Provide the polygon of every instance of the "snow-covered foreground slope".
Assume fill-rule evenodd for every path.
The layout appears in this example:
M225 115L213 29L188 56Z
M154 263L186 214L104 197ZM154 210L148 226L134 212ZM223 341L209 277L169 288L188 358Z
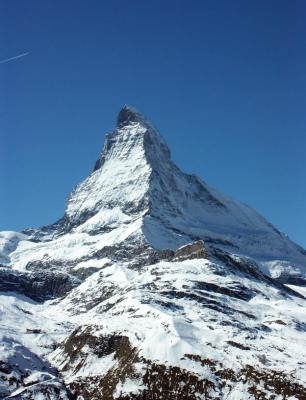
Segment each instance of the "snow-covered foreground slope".
M252 209L217 192L195 176L183 173L171 161L169 148L152 124L131 107L125 107L119 112L116 129L107 136L103 150L91 174L69 194L65 215L54 224L37 229L29 229L21 233L7 231L0 233L0 302L1 319L0 398L29 399L125 399L305 399L306 322L304 288L306 281L306 252L287 238Z
M64 339L67 332L67 323L63 323L62 326L56 321L46 318L44 309L32 300L24 296L8 292L0 292L0 398L25 399L36 399L65 400L72 399L72 396L65 386L64 382L59 378L57 370L43 357L52 351L56 342Z
M6 320L2 327L6 355L20 357L20 347L26 348L28 353L40 355L32 365L24 367L30 377L21 380L21 392L34 374L49 374L57 383L61 382L50 369L50 364L57 369L71 392L86 399L238 399L277 398L304 399L306 391L306 299L267 278L240 259L234 259L223 263L213 258L209 260L201 258L172 261L163 261L137 269L123 263L105 267L95 273L63 299L42 304L36 304L26 299L3 294L0 298Z

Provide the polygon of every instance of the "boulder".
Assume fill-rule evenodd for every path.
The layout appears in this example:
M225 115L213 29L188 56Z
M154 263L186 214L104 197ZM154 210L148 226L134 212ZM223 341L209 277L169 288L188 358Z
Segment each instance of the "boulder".
M198 240L194 242L183 246L177 249L175 253L174 258L176 260L181 260L199 258L206 258L208 257L208 253L206 249L202 240Z

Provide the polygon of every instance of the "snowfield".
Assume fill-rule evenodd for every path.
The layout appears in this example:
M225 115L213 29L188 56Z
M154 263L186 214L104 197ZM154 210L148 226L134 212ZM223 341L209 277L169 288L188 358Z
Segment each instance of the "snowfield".
M81 337L87 330L98 339L111 336L128 338L131 347L137 349L137 356L143 361L134 366L143 375L145 370L145 360L150 360L158 365L175 366L213 382L216 380L215 372L186 355L204 357L223 370L230 369L238 375L245 365L251 365L259 370L283 372L298 384L306 387L306 334L306 300L257 280L232 271L226 271L226 267L203 259L195 259L175 262L162 262L144 267L141 271L133 271L125 264L108 266L92 275L62 300L37 304L25 297L2 293L1 298L1 317L2 347L1 352L3 361L17 364L29 375L24 383L28 385L33 374L53 373L53 379L58 379L50 365L62 372L63 379L68 384L80 378L103 376L119 364L114 351L102 357L97 354L97 342L93 348L91 340L79 349L75 358L71 358L64 343L76 332ZM139 377L132 376L118 382L117 394L139 391L143 386ZM239 393L247 398L249 386L239 382ZM23 361L29 354L38 355L29 365ZM229 388L223 394L235 396Z

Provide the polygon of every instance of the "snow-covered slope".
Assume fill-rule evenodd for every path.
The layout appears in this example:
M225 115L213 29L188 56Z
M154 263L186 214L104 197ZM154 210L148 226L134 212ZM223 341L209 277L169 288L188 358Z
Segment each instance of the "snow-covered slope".
M306 282L306 252L287 238L251 208L219 193L195 176L183 173L171 160L170 152L161 135L143 115L131 107L125 106L118 115L116 128L106 138L103 150L91 174L73 190L68 199L64 216L54 224L37 229L28 229L22 233L0 232L0 300L3 305L1 326L3 348L2 365L2 392L21 399L69 398L88 399L226 399L305 398L305 344L306 321L304 291L298 287ZM27 359L29 364L17 361Z
M68 395L87 400L130 399L187 399L192 400L203 399L305 399L306 387L306 301L296 293L266 277L244 260L232 257L226 258L221 262L219 257L204 258L178 259L171 261L162 261L135 269L128 263L119 263L105 267L95 273L63 299L42 304L31 302L25 298L15 298L11 295L0 295L0 301L6 322L2 325L5 365L12 365L12 353L15 359L27 356L28 362L23 375L14 381L9 381L10 374L4 372L4 390L30 393L33 389L31 382L38 376L59 387L64 380ZM61 378L57 376L51 365L59 371ZM23 398L38 399L42 397L29 396Z
M57 323L46 318L39 305L28 298L14 293L0 293L0 398L20 399L32 399L67 400L72 399L72 396L65 386L63 382L58 376L57 372L43 356L49 353L53 350L55 342L64 338L67 333L64 326L60 327Z
M280 395L284 393L297 396L305 393L306 375L305 352L306 341L305 330L305 300L292 296L258 277L251 279L249 274L239 271L234 267L226 267L204 259L196 259L177 262L162 262L148 266L139 271L134 271L124 265L111 266L94 275L51 311L56 315L59 307L65 310L77 327L60 347L50 354L49 359L63 374L76 390L83 390L88 399L99 388L106 398L122 398L126 394L134 393L136 399L154 398L154 391L159 386L161 399L208 399L212 398L233 399L251 398L252 389L257 381L256 392L268 397L271 393ZM187 381L193 381L193 387L186 397ZM107 387L108 381L114 382L110 396ZM101 376L107 377L109 381L101 380ZM164 384L168 378L170 383ZM85 339L92 336L93 340Z

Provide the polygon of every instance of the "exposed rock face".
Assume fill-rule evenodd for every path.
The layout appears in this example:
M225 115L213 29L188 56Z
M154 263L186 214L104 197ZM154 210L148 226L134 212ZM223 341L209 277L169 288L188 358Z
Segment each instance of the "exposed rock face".
M53 272L47 269L46 270L38 268L31 273L22 273L18 271L13 271L7 268L0 268L0 291L5 292L17 292L39 302L57 297L63 296L70 292L75 287L79 285L80 281L74 277L66 273L62 273L58 271Z
M38 400L110 400L114 399L191 400L214 399L223 400L304 399L306 387L306 315L305 288L298 286L305 283L306 252L287 238L252 209L217 192L195 176L183 173L171 160L169 149L156 129L141 113L126 105L119 113L114 131L106 136L104 147L92 173L70 193L64 216L53 224L39 229L27 229L22 233L0 232L0 318L0 398Z
M102 378L99 374L84 378L80 378L73 382L70 387L75 396L82 396L86 400L113 400L114 398L122 400L138 400L151 399L174 400L221 399L225 393L229 396L236 396L241 394L237 386L246 392L246 396L238 398L263 399L270 398L271 391L276 395L286 399L292 396L301 400L305 400L305 387L294 381L289 377L278 371L267 369L257 368L247 365L239 371L224 367L222 363L191 354L185 354L183 359L190 360L209 371L209 377L201 378L198 374L176 366L157 364L138 355L137 349L132 347L128 337L122 336L101 336L94 334L94 327L87 327L73 333L61 347L61 356L67 360L62 368L63 371L80 370L86 363L87 359L90 355L88 348L100 358L111 356L115 361L114 365ZM124 385L130 381L142 382L136 392L130 394L124 393ZM234 346L245 350L252 350L233 341Z
M199 240L181 247L177 250L175 252L175 259L181 260L199 258L206 258L208 257L208 253L204 246L204 242L201 240Z
M117 117L117 126L120 128L124 126L128 126L132 123L143 123L144 121L144 117L135 109L130 106L126 105L120 110L120 111Z

